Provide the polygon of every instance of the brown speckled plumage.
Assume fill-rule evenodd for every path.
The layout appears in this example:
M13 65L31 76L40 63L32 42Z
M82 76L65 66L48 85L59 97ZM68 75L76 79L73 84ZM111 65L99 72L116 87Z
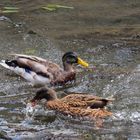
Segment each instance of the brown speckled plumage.
M112 112L108 111L105 109L98 108L98 109L85 108L79 107L75 107L68 105L70 104L65 103L60 100L55 100L53 101L49 101L46 103L46 107L49 109L56 110L64 114L73 116L86 117L95 118L99 117L97 118L102 118L107 117L112 115Z

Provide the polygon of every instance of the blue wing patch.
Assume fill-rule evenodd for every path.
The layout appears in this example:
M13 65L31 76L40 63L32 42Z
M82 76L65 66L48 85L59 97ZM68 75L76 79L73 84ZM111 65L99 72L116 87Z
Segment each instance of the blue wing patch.
M25 72L30 73L31 73L31 69L25 68Z

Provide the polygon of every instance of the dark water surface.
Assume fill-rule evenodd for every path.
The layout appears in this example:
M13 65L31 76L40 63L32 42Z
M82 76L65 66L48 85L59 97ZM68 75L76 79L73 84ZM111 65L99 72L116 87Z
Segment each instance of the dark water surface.
M88 70L80 69L81 71L77 77L78 81L78 84L70 88L59 89L59 92L65 94L70 91L79 92L85 92L104 97L113 96L117 100L108 108L114 113L113 117L105 119L100 127L93 121L80 118L72 118L55 112L45 111L41 108L39 109L34 118L26 118L26 104L28 101L34 94L37 88L33 88L21 78L11 72L1 67L0 68L0 136L10 137L15 140L20 139L62 139L79 140L77 139L90 140L96 139L99 140L140 140L140 14L140 0L127 0L123 1L119 0L98 0L85 0L70 1L62 0L63 1L54 0L53 3L62 5L73 6L75 9L61 9L51 12L40 9L40 7L53 2L44 0L37 1L25 0L18 0L12 1L10 0L0 1L0 8L6 6L16 6L20 8L19 13L7 14L0 14L0 59L4 59L9 58L8 53L13 53L11 52L35 55L51 60L61 65L62 65L61 56L67 51L76 51L81 57L89 62L91 66L96 66L95 70Z

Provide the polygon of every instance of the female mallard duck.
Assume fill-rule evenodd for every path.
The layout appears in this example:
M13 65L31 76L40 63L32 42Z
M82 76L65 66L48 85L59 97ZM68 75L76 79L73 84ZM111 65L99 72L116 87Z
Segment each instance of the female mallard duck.
M32 85L44 85L48 84L55 85L62 85L68 82L69 81L75 80L75 78L76 72L74 68L74 64L80 64L85 67L88 67L88 63L87 63L77 56L77 54L73 52L68 52L63 55L62 60L64 68L63 70L59 65L58 65L50 61L43 59L39 57L33 56L24 55L20 54L11 54L15 56L15 59L11 60L2 60L0 63L3 66L13 71L17 74L24 78L28 81L31 82Z
M31 101L32 106L36 106L35 105L39 100L43 99L43 98L47 100L46 104L45 104L48 109L56 110L68 115L77 116L85 116L93 118L98 117L102 118L105 117L110 116L113 114L105 109L103 108L111 101L113 101L113 99L107 99L91 95L75 94L71 94L67 96L60 99L57 98L56 92L52 89L46 88L47 87L43 88L42 88L38 91L37 92L35 96Z

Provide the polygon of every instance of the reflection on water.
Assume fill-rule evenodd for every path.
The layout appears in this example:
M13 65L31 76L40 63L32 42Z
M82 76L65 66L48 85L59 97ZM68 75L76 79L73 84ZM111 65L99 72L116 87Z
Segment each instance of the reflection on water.
M60 94L65 95L69 92L88 92L92 94L105 97L112 96L116 99L113 104L107 107L114 113L114 115L101 121L101 125L99 128L100 120L97 125L94 121L81 118L73 118L70 116L64 116L54 111L45 110L41 105L38 109L33 116L27 116L31 114L26 114L26 105L29 100L34 94L37 88L33 88L21 78L11 72L0 67L0 134L4 132L5 137L10 137L14 139L42 139L40 138L49 139L70 139L74 140L81 139L85 140L98 139L104 140L109 139L129 139L133 140L140 139L140 111L140 97L139 93L140 89L140 46L138 33L139 31L139 26L138 9L139 1L133 2L129 0L125 3L121 1L116 2L92 1L61 2L60 4L76 7L72 10L59 10L55 12L47 12L37 9L41 5L46 4L46 1L38 1L17 1L12 3L19 7L23 7L23 12L9 15L0 15L0 49L0 59L6 58L7 54L13 52L30 54L40 56L44 58L49 59L61 65L62 66L61 57L65 51L76 51L82 58L90 63L91 67L95 65L94 69L88 70L80 69L80 72L77 77L78 84L68 88L64 88L57 90ZM2 1L1 6L6 5L11 3L10 1Z

